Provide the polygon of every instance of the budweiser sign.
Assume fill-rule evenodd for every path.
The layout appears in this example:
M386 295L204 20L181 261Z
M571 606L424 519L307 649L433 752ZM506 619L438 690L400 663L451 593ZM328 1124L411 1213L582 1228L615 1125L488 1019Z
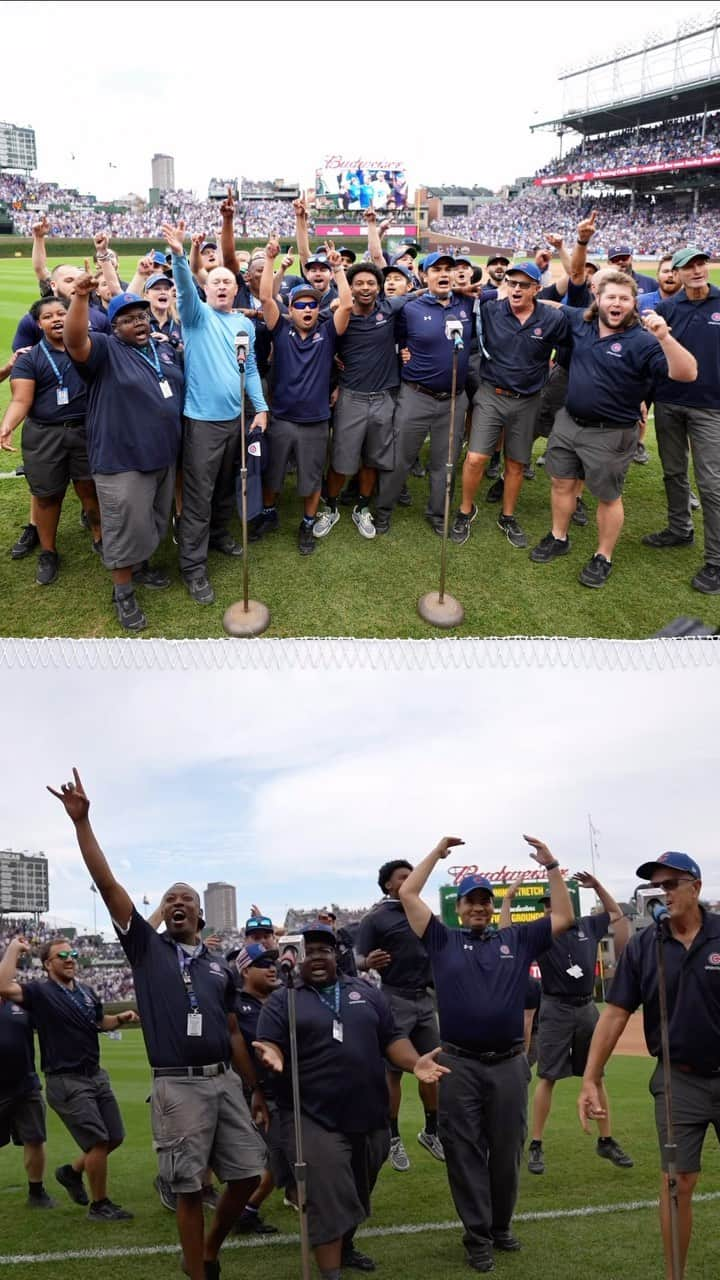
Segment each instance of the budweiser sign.
M467 876L474 875L482 876L492 883L506 884L513 882L527 882L538 881L547 882L547 869L539 865L525 870L512 870L504 866L498 870L490 871L482 870L475 864L460 866L448 867L448 874L456 886ZM561 876L566 879L569 875L569 869L561 868Z

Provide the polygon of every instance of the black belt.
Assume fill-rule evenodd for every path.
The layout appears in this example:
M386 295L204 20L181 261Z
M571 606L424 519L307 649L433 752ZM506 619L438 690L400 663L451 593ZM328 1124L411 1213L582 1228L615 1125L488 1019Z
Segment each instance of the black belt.
M180 1078L208 1078L223 1074L231 1070L229 1063L222 1062L203 1066L157 1068L152 1069L153 1078L171 1077Z
M367 392L342 386L340 388L343 394L366 400L384 397L398 388L396 387L390 387L380 390L372 392Z
M594 998L593 994L587 995L569 995L543 992L543 998L547 998L564 1002L573 1006L581 1006L592 1002Z
M720 1067L703 1069L688 1064L673 1062L670 1063L672 1068L686 1074L689 1074L704 1078L713 1078L720 1077Z
M29 418L32 423L42 428L58 427L69 428L73 428L84 427L85 423L85 418L80 418L76 419L50 422L43 422L33 418Z
M636 422L632 423L580 418L576 416L568 411L570 417L579 427L603 430L628 430L632 429L636 426Z
M485 385L489 386L496 395L519 399L522 398L528 398L538 393L534 392L528 393L520 393L501 387L495 385L487 380L482 379Z
M438 391L427 387L422 384L410 381L405 381L404 385L408 386L438 401L445 401L451 399L451 393Z
M396 994L407 999L414 999L427 996L427 988L415 988L409 989L392 986L388 984L382 984L382 990Z
M482 1052L470 1050L444 1041L442 1047L446 1053L463 1058L471 1059L489 1065L509 1060L523 1053L524 1045L517 1045L507 1050L498 1052Z
M78 1066L65 1068L51 1071L45 1071L45 1076L52 1076L71 1075L89 1078L94 1077L100 1070L99 1063L92 1066L88 1066L82 1067Z

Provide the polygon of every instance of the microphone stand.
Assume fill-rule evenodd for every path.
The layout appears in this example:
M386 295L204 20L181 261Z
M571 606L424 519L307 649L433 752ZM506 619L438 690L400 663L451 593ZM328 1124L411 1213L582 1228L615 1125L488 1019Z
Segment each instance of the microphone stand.
M245 404L245 351L241 348L237 348L237 353L240 383L241 421L240 425L241 447L241 504L243 592L243 600L229 606L223 615L223 627L230 636L239 638L257 636L266 630L270 622L270 611L264 603L249 599L248 543L247 518L247 470Z
M454 466L455 412L456 405L457 375L459 344L454 342L452 357L452 373L448 446L448 456L445 469L445 492L439 588L438 592L428 592L420 597L417 607L420 618L438 628L447 629L459 626L464 618L464 609L460 602L445 591L447 549L452 481Z
M663 919L656 923L656 947L662 1055L666 1130L666 1139L663 1145L667 1168L671 1254L671 1270L672 1280L683 1280L680 1259L680 1244L677 1176L677 1147L674 1140L674 1132L667 995L665 960L663 942Z
M292 967L287 967L285 974L287 988L292 1091L293 1097L293 1118L295 1141L295 1159L294 1168L299 1216L301 1254L301 1272L302 1280L311 1280L311 1261L307 1217L307 1197L306 1182L307 1166L303 1158L301 1109L297 1038L296 997Z

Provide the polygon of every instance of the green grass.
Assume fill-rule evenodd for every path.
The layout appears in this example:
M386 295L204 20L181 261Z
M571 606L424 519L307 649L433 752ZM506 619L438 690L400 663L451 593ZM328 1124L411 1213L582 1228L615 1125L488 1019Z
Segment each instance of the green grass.
M26 1209L21 1152L7 1147L0 1151L0 1276L29 1276L30 1266L4 1264L1 1258L15 1254L176 1244L175 1220L160 1205L151 1186L156 1170L149 1134L148 1071L140 1033L126 1032L121 1042L103 1041L103 1061L110 1073L127 1128L127 1142L110 1159L110 1195L137 1215L131 1224L92 1225L54 1182L51 1171L74 1154L72 1141L53 1113L49 1112L48 1186L59 1202L54 1212L30 1214ZM541 1178L522 1173L518 1215L654 1200L658 1184L658 1153L647 1083L653 1065L646 1059L618 1057L609 1064L608 1087L613 1107L614 1133L636 1160L633 1170L619 1170L594 1155L594 1141L582 1134L575 1115L576 1081L559 1083L545 1139L547 1174ZM599 1280L655 1280L661 1273L659 1232L654 1208L579 1218L516 1222L524 1252L497 1258L497 1274L510 1280L576 1280L585 1274ZM443 1168L419 1148L414 1138L422 1123L414 1082L406 1078L400 1126L413 1166L402 1176L385 1166L376 1189L370 1228L417 1223L446 1223L456 1220ZM385 1280L459 1280L466 1275L459 1228L366 1239L364 1246L378 1262ZM282 1280L299 1274L298 1246L282 1245L225 1252L222 1276L232 1280L250 1273L254 1280ZM163 1255L141 1259L74 1260L52 1268L77 1280L122 1280L159 1274L180 1275L175 1256ZM720 1238L717 1231L717 1201L698 1202L687 1280L710 1280L720 1274ZM707 1143L700 1191L713 1192L720 1186L720 1152L712 1138ZM283 1233L297 1232L295 1216L274 1192L264 1214ZM31 1272L37 1280L50 1273L51 1264L37 1264Z
M651 428L647 442L652 461L647 467L631 466L626 487L626 525L618 548L612 577L604 591L590 591L577 584L577 573L596 548L594 523L571 532L572 554L546 567L532 564L526 552L513 550L496 527L498 508L484 503L485 484L479 493L480 513L465 547L448 546L447 588L466 608L459 635L554 635L641 638L650 635L677 614L691 614L716 623L717 606L691 589L690 580L702 562L702 517L696 516L696 546L659 553L640 546L641 534L666 526L666 512L660 465ZM344 507L341 522L310 558L301 559L295 546L301 506L289 479L280 502L281 531L250 550L250 591L270 607L270 636L428 637L437 634L416 615L417 597L438 585L440 542L422 518L428 482L410 480L413 507L396 511L390 535L368 542L359 537ZM0 589L3 601L0 635L96 637L123 635L111 605L109 576L91 551L89 536L79 527L79 506L72 491L67 498L59 532L61 574L52 588L38 588L34 582L35 557L13 563L5 550L0 555ZM142 594L149 622L144 638L221 636L224 608L242 595L239 563L211 553L209 568L218 603L208 608L194 605L179 580L176 549L168 538L155 557L174 579L168 592ZM29 260L0 260L0 361L4 361L17 320L36 295ZM28 491L23 479L0 480L0 548L10 548L28 517ZM549 481L541 467L534 482L524 485L517 514L533 545L549 528ZM6 472L17 466L22 455L5 453L0 460ZM9 383L0 384L0 410L7 404ZM123 263L126 276L133 263Z

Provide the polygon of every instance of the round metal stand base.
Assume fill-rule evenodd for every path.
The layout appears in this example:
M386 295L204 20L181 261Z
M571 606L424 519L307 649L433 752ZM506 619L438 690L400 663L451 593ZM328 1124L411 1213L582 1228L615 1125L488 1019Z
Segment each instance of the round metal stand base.
M418 601L418 613L423 620L438 628L449 629L459 626L464 618L464 610L460 602L446 592L441 603L437 590L425 594Z
M244 602L240 601L228 607L223 616L223 627L229 635L237 638L258 636L268 628L270 621L270 611L264 603L249 599L247 611L244 606Z

